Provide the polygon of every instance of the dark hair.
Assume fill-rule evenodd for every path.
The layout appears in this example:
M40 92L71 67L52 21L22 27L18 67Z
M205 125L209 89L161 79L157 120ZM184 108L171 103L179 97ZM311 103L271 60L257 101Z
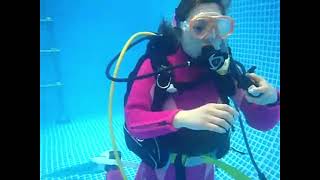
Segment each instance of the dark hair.
M227 14L226 13L227 8L229 7L231 0L181 0L178 6L175 10L175 19L177 22L178 23L186 20L191 10L198 5L202 3L214 3L218 4L220 8L223 15Z

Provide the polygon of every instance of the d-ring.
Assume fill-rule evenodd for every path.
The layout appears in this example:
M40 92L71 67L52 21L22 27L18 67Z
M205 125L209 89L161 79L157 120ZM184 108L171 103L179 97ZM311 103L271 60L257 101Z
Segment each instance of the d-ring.
M171 82L171 76L168 83L166 86L162 86L160 85L158 80L160 76L160 74L158 74L157 77L157 86L163 89L166 89L170 86Z

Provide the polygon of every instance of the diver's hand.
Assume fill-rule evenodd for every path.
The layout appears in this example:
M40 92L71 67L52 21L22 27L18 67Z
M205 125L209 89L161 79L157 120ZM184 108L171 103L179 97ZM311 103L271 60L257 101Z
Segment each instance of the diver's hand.
M276 102L278 97L277 96L277 90L264 79L261 77L253 73L249 73L246 75L258 85L258 87L255 87L254 85L249 88L249 93L253 94L253 95L257 94L261 94L261 96L257 97L250 96L247 91L245 96L248 102L253 103L260 105L264 105L271 104Z
M238 116L238 112L230 106L226 104L220 104L210 103L197 108L190 110L184 110L180 111L177 113L173 122L174 127L179 128L183 127L195 130L207 130L214 131L220 133L225 133L231 126L229 125L233 124L234 120Z

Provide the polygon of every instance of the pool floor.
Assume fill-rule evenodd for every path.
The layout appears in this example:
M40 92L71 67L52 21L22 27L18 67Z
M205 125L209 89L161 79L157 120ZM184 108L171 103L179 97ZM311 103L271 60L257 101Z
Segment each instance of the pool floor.
M111 142L109 138L108 125L107 119L103 117L84 120L78 120L65 124L58 124L47 127L42 127L40 131L40 175L43 180L83 179L90 180L104 180L106 175L101 171L96 171L89 162L91 158L98 156L103 152L111 149ZM279 138L280 132L279 124L274 129L268 132L262 133L246 126L247 134L250 146L253 152L254 157L259 167L265 174L268 180L276 180L280 179L280 166ZM228 155L223 160L229 164L237 168L253 179L258 179L254 168L248 155L241 155L231 150ZM139 163L140 159L126 148L122 131L123 118L114 118L113 123L118 148L122 153L122 160ZM239 125L236 123L236 131L232 134L231 146L241 151L246 152L246 150ZM233 179L223 172L223 170L217 169L216 176L217 180ZM138 168L124 168L128 179L133 179Z

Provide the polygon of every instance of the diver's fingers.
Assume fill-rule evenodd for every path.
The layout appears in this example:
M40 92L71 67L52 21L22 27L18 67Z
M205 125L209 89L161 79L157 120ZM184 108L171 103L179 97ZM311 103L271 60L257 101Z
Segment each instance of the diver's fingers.
M246 92L245 98L246 98L248 102L257 104L264 105L263 99L264 99L265 94L263 94L259 97L253 97L248 94L248 92Z
M213 131L219 133L226 133L226 130L222 128L217 125L211 123L207 123L205 126L206 130Z
M225 129L226 130L228 130L231 126L231 124L230 124L224 119L217 117L213 116L209 116L208 118L209 122L210 123L214 124Z
M232 114L232 116L238 116L239 114L235 109L230 106L226 104L215 104L214 103L210 104L212 107L213 108L221 110L226 111Z
M255 94L262 94L264 93L269 89L268 84L264 83L261 83L259 87L256 87L253 85L248 88L248 92L254 95Z
M224 120L228 122L226 123L233 124L234 120L234 118L233 114L230 113L230 112L222 110L217 109L214 109L208 113L213 117L219 118Z
M247 76L248 77L252 80L258 83L260 87L260 83L264 81L265 81L262 77L257 75L258 74L252 73L248 73L246 74Z

